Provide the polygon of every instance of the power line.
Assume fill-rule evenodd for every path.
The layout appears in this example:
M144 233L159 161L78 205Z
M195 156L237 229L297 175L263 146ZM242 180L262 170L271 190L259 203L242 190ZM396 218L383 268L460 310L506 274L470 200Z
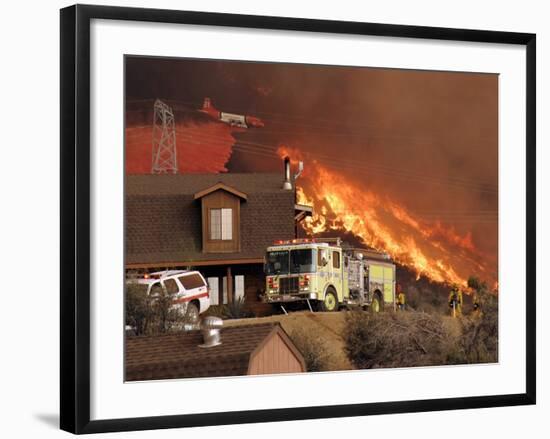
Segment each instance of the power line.
M463 189L475 190L479 192L498 194L498 190L482 186L476 183L469 183L457 181L452 179L446 180L431 178L417 174L403 172L385 168L380 165L364 165L344 162L334 158L316 157L315 160L332 168L337 168L341 170L353 170L364 171L366 174L371 173L384 175L413 180L419 182L431 183L435 184L451 186ZM241 146L237 144L232 149L246 153L275 157L279 156L275 153L270 153L266 151L257 150Z
M235 112L241 114L249 114L270 116L269 121L283 124L307 127L319 129L333 129L339 127L345 129L347 132L341 132L340 135L346 135L350 128L360 128L368 130L378 129L373 125L350 123L347 121L341 122L331 118L320 118L309 114L304 116L286 113L280 113L260 111L253 111L250 109L232 107L229 112ZM422 142L426 144L433 144L432 139L424 139L416 137L404 136L384 136L368 135L369 138L393 139L404 140L408 142ZM191 107L190 111L197 111L200 107L200 103L178 100L165 100L169 102L184 104ZM313 121L321 122L321 124L310 124L298 121L300 120ZM299 133L306 135L311 135L311 133ZM277 132L273 131L274 134L281 133L280 131Z
M357 133L349 131L349 127L362 128L372 130L373 126L358 124L351 124L348 122L339 122L332 119L315 118L315 117L284 114L255 111L254 114L263 114L273 116L280 116L270 120L284 125L287 124L313 128L319 131L318 135L333 137L356 138L366 138L369 142L374 140L379 142L390 141L383 146L401 147L402 149L402 145L396 145L391 143L397 141L403 141L410 143L421 144L420 146L437 146L433 141L416 137L406 136L384 135ZM174 111L179 112L198 112L199 104L194 102L170 99L164 101L176 104L184 104L192 108L180 108L174 107ZM309 136L317 134L303 131L298 132L275 130L262 130L262 134L270 134L300 136ZM318 120L324 123L322 125L298 123L290 121L294 119ZM232 111L243 113L249 113L248 109L238 109L232 108ZM128 102L149 102L148 98L143 100L134 100ZM345 131L333 131L338 128L347 130ZM133 109L128 111L141 111Z
M330 161L354 165L358 163L362 163L362 169L369 170L375 168L387 170L393 172L398 172L407 176L415 176L420 175L413 173L404 171L396 170L396 168L377 164L368 164L367 162L355 160L352 161L331 156L319 153L315 153L313 157L314 160L325 159ZM235 139L235 146L249 146L257 148L261 150L278 156L277 151L278 147L261 143ZM485 191L489 191L492 189L497 190L493 184L471 180L460 179L455 177L451 177L444 181L460 184L482 186ZM227 138L211 134L203 133L190 133L180 130L177 131L182 135L192 139L221 139L227 141Z
M315 154L314 159L327 165L345 170L354 169L371 173L380 174L402 178L407 178L421 182L450 185L464 189L473 189L481 192L498 194L498 189L492 184L461 179L451 177L446 180L431 178L424 175L421 175L378 164L369 164L363 161L352 161L320 154ZM236 139L232 150L252 154L274 157L278 157L276 146L252 142ZM177 129L178 135L189 141L201 145L214 143L217 139L218 143L225 146L231 135L227 137L223 137L205 133L190 133Z
M262 143L236 139L235 142L236 145L247 145L256 147L276 154L278 147ZM228 138L208 133L191 133L185 132L178 128L178 132L193 138L195 137L203 139L221 139L226 140ZM482 185L488 188L492 186L495 186L490 183L482 182L471 180L461 179L454 177L450 177L449 181L460 183ZM320 153L315 153L313 157L315 159L322 157L331 160L356 164L359 161L355 160L352 161L335 157ZM384 168L393 171L395 168L378 164L377 165L367 164L363 162L369 169L372 167Z
M359 170L368 173L373 173L414 180L420 182L451 186L463 189L476 190L481 192L498 194L498 189L492 189L490 185L471 181L454 179L452 178L445 180L426 177L426 176L398 170L380 165L373 165L369 164L345 161L334 157L320 155L315 155L315 160L328 166L342 170ZM238 142L232 146L232 151L239 151L244 153L257 155L274 158L278 158L279 156L273 147L250 142ZM219 137L215 138L225 141L216 143L211 140L205 141L201 140L202 135L192 135L178 130L178 136L186 139L186 141L200 145L217 145L226 146L228 139Z

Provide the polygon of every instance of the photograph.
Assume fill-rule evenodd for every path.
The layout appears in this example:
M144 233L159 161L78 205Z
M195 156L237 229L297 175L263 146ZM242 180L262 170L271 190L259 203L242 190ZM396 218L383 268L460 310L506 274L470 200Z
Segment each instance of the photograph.
M499 74L483 73L124 55L124 274L125 381L135 381L320 372L498 363Z

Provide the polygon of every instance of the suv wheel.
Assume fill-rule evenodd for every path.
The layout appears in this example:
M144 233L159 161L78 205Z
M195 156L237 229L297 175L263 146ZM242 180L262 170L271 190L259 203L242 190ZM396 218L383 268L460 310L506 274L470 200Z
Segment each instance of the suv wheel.
M190 302L187 306L184 319L186 324L194 324L192 325L198 324L199 320L199 309L196 303L192 302Z

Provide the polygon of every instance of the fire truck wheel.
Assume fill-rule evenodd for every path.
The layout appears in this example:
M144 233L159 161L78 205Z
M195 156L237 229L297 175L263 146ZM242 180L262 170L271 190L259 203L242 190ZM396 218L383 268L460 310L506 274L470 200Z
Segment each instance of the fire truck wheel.
M338 309L338 302L336 294L333 288L329 287L326 292L324 301L320 302L320 310L326 312L330 312L337 311Z

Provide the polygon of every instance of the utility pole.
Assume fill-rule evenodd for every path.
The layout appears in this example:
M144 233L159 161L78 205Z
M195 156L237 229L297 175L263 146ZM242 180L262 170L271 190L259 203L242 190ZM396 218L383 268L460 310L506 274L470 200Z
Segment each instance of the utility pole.
M154 104L154 113L152 143L152 165L151 174L177 174L178 171L176 149L176 135L174 114L171 108L161 100L157 99Z

